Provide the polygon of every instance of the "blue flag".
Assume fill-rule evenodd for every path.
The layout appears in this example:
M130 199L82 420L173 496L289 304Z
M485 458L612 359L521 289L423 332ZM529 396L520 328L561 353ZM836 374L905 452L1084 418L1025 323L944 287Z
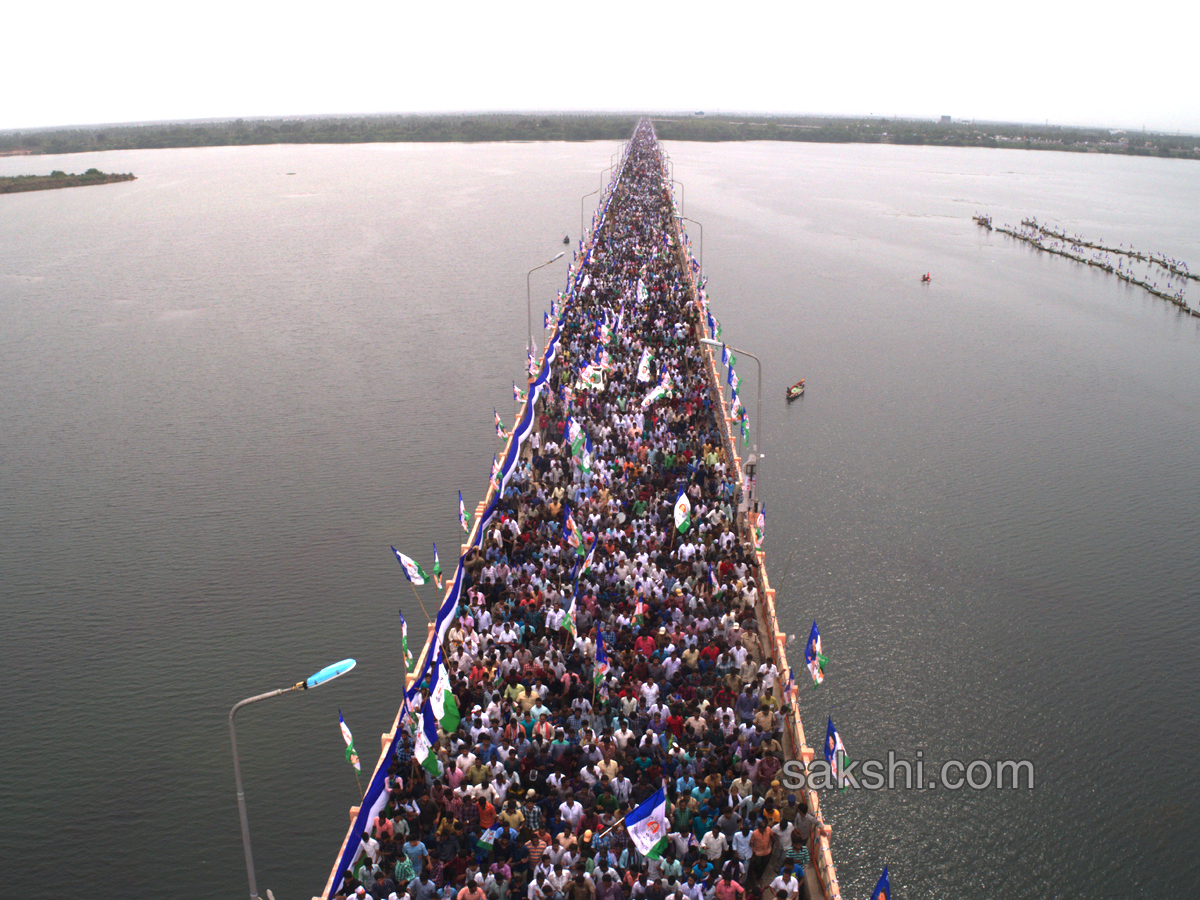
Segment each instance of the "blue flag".
M805 647L805 664L813 678L814 688L822 683L824 679L824 669L827 659L821 652L821 638L816 621L814 620L808 641Z
M409 648L407 624L403 614L402 610L399 610L399 616L401 623L401 645L405 668L406 673L412 670L413 658Z
M603 633L597 630L597 637L594 676L594 680L597 685L603 680L607 673L609 668L608 660L604 645Z
M661 788L626 816L625 821L626 830L631 842L640 854L650 859L659 859L669 844L665 805L665 788Z
M874 889L871 894L871 900L890 900L890 886L887 866L885 866L881 875Z
M576 590L577 592L578 580L592 568L599 535L598 531L594 538L590 549L587 553L584 559L577 563L573 578Z
M722 365L726 365L728 362L728 353L726 345L722 344L722 354L721 361ZM710 314L710 325L712 321Z
M848 783L844 775L846 761L846 754L844 746L831 718L828 719L827 734L824 749L824 756L839 787L843 790Z
M549 329L550 325L550 317L548 312L544 312L544 329Z
M421 708L420 727L415 739L414 754L420 764L435 777L440 774L440 766L434 749L439 739L436 719L434 715L431 702L427 700Z

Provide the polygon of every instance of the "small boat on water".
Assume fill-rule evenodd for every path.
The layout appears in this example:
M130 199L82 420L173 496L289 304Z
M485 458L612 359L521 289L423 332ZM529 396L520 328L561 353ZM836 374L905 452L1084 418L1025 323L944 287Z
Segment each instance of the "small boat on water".
M569 236L570 235L564 234L563 239L563 244L568 244L570 243Z
M805 390L805 379L802 379L787 389L786 397L789 402L803 395Z
M931 274L927 272L921 278L921 283L927 283L931 282Z

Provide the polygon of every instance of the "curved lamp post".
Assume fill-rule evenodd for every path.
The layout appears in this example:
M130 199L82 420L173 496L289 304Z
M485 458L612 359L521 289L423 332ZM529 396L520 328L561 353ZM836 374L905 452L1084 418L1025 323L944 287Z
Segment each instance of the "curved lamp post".
M761 406L762 372L761 362L758 357L751 353L709 338L701 338L700 343L717 348L727 346L730 351L749 357L755 361L758 369L757 392L755 424L756 432L753 452L759 461L764 456L758 452L761 444Z
M259 900L258 895L250 839L247 813L241 777L235 730L235 716L238 710L247 705L293 691L309 689L334 679L348 672L356 666L355 659L346 659L324 668L308 678L289 687L275 690L245 699L232 707L229 716L229 725L234 765L237 796L243 843L251 900Z
M703 272L703 228L702 224L695 220L682 215L675 214L674 218L691 222L700 228L699 265L700 263L701 277Z
M564 256L566 252L560 252L554 257L545 263L536 266L527 273L527 317L529 350L532 351L534 344L532 332L531 298L530 277L532 273L551 264Z
M683 183L671 177L670 182L677 185L681 188L681 212L686 213L686 196Z
M582 240L584 233L584 201L588 197L599 193L603 189L598 189L582 196L581 199L581 223L579 232L581 240Z

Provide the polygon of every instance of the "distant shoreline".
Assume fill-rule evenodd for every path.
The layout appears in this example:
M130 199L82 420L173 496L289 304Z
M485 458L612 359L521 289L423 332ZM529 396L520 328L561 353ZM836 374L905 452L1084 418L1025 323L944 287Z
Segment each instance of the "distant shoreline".
M79 175L55 170L49 175L0 176L0 194L45 190L121 182L135 180L136 176L131 173L118 174L104 173L96 169L90 169Z
M0 133L0 156L62 154L115 150L287 144L543 142L624 141L638 117L630 115L544 115L488 114L484 115L413 115L236 120L99 126ZM780 141L826 143L860 143L1025 149L1200 160L1200 136L1089 128L943 120L882 118L711 116L697 115L653 117L661 141L737 142L742 141Z

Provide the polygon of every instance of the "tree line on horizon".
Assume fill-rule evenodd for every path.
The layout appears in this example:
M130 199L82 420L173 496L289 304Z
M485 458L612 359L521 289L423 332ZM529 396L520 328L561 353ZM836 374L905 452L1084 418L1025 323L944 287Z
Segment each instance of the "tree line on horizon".
M50 129L0 133L0 154L61 154L110 150L306 143L568 141L627 140L639 116L631 114L475 115L409 115L201 121ZM876 118L707 116L701 115L652 117L661 140L722 142L760 140L834 143L888 143L914 145L994 147L1131 154L1200 159L1200 137L1073 127Z

